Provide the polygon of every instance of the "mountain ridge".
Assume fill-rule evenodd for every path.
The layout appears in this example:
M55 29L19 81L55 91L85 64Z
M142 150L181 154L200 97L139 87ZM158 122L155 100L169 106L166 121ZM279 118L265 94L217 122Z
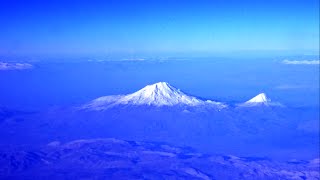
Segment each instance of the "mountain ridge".
M178 105L194 107L199 106L212 106L222 108L226 106L222 103L209 100L203 100L193 96L190 96L166 82L159 82L154 84L148 85L141 89L133 93L125 95L119 95L103 96L96 99L83 106L84 109L88 109L99 110L107 109L114 106L121 105L143 105L159 107L166 106L174 106Z
M148 85L137 91L130 94L122 95L111 95L99 97L80 107L80 109L95 110L104 110L121 105L145 106L162 107L182 106L193 107L203 107L216 108L221 109L229 106L224 103L211 100L206 100L195 96L189 95L185 93L166 82L158 82L153 84ZM273 102L269 99L265 93L260 93L244 103L238 104L236 106L244 107L265 106L283 106L277 102Z

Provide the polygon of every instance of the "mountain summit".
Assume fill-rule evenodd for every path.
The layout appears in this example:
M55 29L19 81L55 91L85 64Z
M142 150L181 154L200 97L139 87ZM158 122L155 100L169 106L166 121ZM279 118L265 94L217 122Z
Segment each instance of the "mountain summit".
M131 94L125 95L105 96L95 99L88 104L83 108L87 108L97 110L102 110L117 105L137 105L162 106L169 106L180 105L191 106L210 105L225 106L221 103L208 100L204 101L192 96L187 95L178 89L172 86L166 82L159 82L154 84L147 86Z
M269 99L265 93L261 93L257 95L256 96L249 100L244 103L240 104L240 106L261 106L259 105L268 106L283 106L280 103L276 102L272 102L271 99Z
M259 94L246 102L247 103L266 103L271 102L271 100L267 98L266 94L265 93L261 93Z

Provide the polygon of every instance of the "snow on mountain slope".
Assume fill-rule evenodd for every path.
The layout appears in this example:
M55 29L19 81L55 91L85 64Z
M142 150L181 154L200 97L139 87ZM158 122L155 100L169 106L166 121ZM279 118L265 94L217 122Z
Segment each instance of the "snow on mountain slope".
M140 90L131 94L125 95L104 96L96 99L85 105L83 108L87 109L100 110L106 109L113 106L118 105L141 105L158 106L156 107L165 106L173 106L177 105L194 106L201 106L205 105L221 107L226 107L222 103L209 100L204 101L192 96L189 96L172 86L166 82L160 82L150 85L148 85Z
M249 100L244 103L240 104L240 106L257 106L261 105L270 106L283 106L280 103L276 102L272 102L271 99L268 98L265 93L261 93L257 95L256 96Z

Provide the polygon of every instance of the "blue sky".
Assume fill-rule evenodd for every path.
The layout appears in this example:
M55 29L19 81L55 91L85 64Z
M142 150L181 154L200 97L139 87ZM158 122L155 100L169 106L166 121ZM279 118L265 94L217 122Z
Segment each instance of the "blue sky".
M154 0L144 1L140 0L76 1L69 0L63 1L31 1L1 0L0 13L1 28L0 33L0 55L5 56L26 55L52 56L67 55L75 56L92 55L113 55L118 54L139 55L154 54L171 55L228 53L244 51L261 52L285 52L291 54L300 53L304 54L318 53L319 45L319 0L271 0L267 1L261 0L252 1L247 0L239 1L234 0L206 1L184 1Z

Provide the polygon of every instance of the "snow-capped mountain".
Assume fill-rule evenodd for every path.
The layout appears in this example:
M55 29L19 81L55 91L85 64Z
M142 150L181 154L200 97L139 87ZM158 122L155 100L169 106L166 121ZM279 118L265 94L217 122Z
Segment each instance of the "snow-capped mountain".
M268 106L281 106L281 104L277 102L272 102L271 99L269 99L265 93L261 93L257 95L256 96L249 100L244 103L240 104L240 106L257 106L261 105Z
M202 100L192 96L187 95L178 89L172 86L166 82L159 82L154 84L146 86L138 91L131 94L125 95L121 95L105 96L95 99L82 107L86 109L99 110L103 110L118 105L141 105L158 106L156 107L165 106L173 106L177 105L188 106L208 106L225 107L225 105L219 102L215 102L210 100Z

